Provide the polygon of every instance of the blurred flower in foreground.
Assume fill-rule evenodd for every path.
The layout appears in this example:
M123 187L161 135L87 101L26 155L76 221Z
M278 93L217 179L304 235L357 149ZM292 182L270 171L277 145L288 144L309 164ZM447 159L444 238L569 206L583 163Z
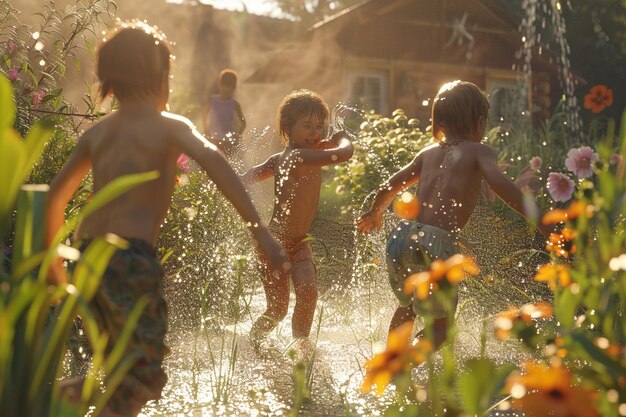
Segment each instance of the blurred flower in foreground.
M529 165L531 169L537 171L541 169L542 164L542 160L539 156L535 156L531 158L529 162Z
M512 307L505 311L498 314L495 320L495 332L498 339L503 341L508 339L511 331L517 323L521 323L524 325L530 325L533 320L544 318L552 317L553 313L551 305L547 303L539 302L526 304L519 308Z
M560 223L573 220L584 214L588 218L593 216L594 207L581 201L575 201L566 209L554 209L546 213L542 218L542 224L549 224Z
M450 284L455 284L464 279L469 275L478 275L479 269L473 257L457 254L445 260L437 259L432 262L429 270L417 273L410 276L406 279L405 284L404 292L408 294L412 294L416 292L418 299L423 300L427 299L431 291L438 289L438 282L444 278Z
M572 281L570 276L569 269L566 265L558 264L546 264L541 266L540 266L534 278L537 282L547 282L551 290L555 291L557 287L557 282L562 288L570 285Z
M579 148L573 148L568 151L565 163L566 168L580 178L588 178L592 176L594 164L599 161L599 155L593 151L593 149L587 146L583 146Z
M561 173L551 172L548 176L548 190L550 195L555 201L559 201L563 202L568 201L571 197L573 193L574 189L574 181L570 179L567 175Z
M419 204L417 199L414 195L409 192L404 192L394 201L393 206L394 212L404 219L415 219L419 213Z
M10 39L7 42L7 46L9 53L13 53L16 50L17 46L16 42L14 40Z
M524 366L524 373L515 372L510 375L506 382L506 389L512 396L511 406L515 409L523 411L525 417L543 417L547 416L560 417L595 417L599 416L598 412L595 407L597 392L584 387L571 385L572 375L569 371L561 366L559 360L554 360L550 366L542 363L527 362Z
M585 95L584 102L584 108L591 110L594 113L598 113L602 111L607 107L612 106L613 102L613 97L612 90L607 88L605 85L597 85L592 87L589 93Z
M382 395L385 389L391 380L402 372L408 373L414 367L424 362L428 353L432 352L432 346L427 340L421 339L414 345L411 336L413 326L413 322L407 322L390 332L388 338L386 349L381 353L377 354L366 362L364 365L366 373L361 389L364 393L372 390L372 386L375 385L377 394Z
M546 249L550 252L554 252L557 256L562 257L567 257L571 254L576 253L576 247L573 242L573 240L576 236L577 232L570 229L566 227L561 230L560 233L551 233L549 237L548 241L546 245Z

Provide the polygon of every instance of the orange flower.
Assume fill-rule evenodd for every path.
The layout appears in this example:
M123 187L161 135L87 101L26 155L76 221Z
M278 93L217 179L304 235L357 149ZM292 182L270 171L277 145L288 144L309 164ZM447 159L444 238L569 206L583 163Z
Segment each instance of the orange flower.
M571 254L575 253L576 248L572 240L577 236L577 232L572 230L568 228L563 228L560 233L551 233L547 242L546 247L547 250L553 252L558 256L563 257L567 257Z
M517 372L511 373L506 382L506 389L511 393L512 399L511 404L513 408L523 411L526 417L543 417L547 416L560 417L595 417L599 415L594 403L597 397L597 392L587 388L571 385L572 374L560 365L560 361L556 360L549 366L545 364L528 362L524 366L524 375Z
M567 266L560 264L552 265L554 264L547 264L540 266L534 278L537 282L547 282L551 290L555 291L557 287L557 281L561 287L565 287L571 285L571 277L569 273L569 269Z
M590 110L595 113L598 113L602 111L607 107L613 106L613 99L612 90L607 88L605 85L597 85L592 87L589 93L585 95L584 103L584 107Z
M411 336L413 326L413 322L407 322L389 333L386 350L376 355L367 361L364 365L366 372L365 378L361 387L362 392L368 392L372 390L372 386L376 384L376 391L378 395L382 395L389 382L396 376L402 372L409 372L413 367L422 363L426 360L426 355L432 351L432 345L427 341L421 338L414 346Z
M400 197L395 200L393 204L393 208L396 214L405 219L415 219L419 213L419 203L416 197L412 194L408 192L403 192Z
M427 299L431 291L439 288L437 282L445 278L447 282L453 285L464 279L469 275L477 275L480 271L475 261L472 257L457 254L445 260L437 259L432 262L428 271L425 271L409 276L405 282L404 293L411 294L416 291L418 299L423 300Z
M565 222L576 219L577 218L584 213L586 217L592 217L593 213L593 207L581 201L575 201L566 209L555 209L548 212L542 217L542 224L551 224Z
M516 323L522 321L527 325L531 324L532 320L551 317L554 313L550 304L541 302L526 304L519 308L512 307L505 311L498 314L495 321L495 332L498 339L503 341L508 339L511 331Z

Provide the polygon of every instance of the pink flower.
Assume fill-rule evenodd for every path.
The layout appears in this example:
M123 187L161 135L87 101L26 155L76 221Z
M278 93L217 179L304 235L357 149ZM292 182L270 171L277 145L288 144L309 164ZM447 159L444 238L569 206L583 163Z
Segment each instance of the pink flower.
M9 51L9 53L13 53L17 47L17 44L11 39L10 38L7 42L7 47Z
M584 146L579 148L573 148L568 151L565 163L566 168L580 178L590 178L593 174L593 166L595 162L599 161L599 157L589 146Z
M575 183L567 175L555 172L551 172L548 176L548 190L551 197L556 201L566 202L571 199L574 189Z
M19 74L19 70L18 67L13 67L12 69L8 71L7 75L10 81L14 81L17 80Z
M541 169L542 164L542 160L539 156L535 156L531 158L529 162L529 165L532 170L537 171Z
M190 172L189 161L189 157L185 154L181 154L177 160L177 164L183 173L188 173Z
M612 166L613 165L620 163L623 158L622 157L619 153L615 152L611 157L609 162Z
M46 93L44 89L40 89L33 93L32 98L32 104L35 108L36 107L40 105Z

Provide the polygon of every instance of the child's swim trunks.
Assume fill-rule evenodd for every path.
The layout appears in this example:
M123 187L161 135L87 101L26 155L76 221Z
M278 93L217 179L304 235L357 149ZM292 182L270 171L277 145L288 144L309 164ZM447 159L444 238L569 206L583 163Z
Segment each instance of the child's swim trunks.
M102 278L99 289L90 304L93 313L101 330L109 334L109 342L105 353L110 354L121 334L123 328L133 308L140 299L145 296L148 302L135 327L123 358L133 355L138 359L122 381L108 403L113 411L123 415L129 409L128 402L144 404L149 401L159 399L167 378L162 366L164 357L169 351L164 342L167 326L168 308L162 292L163 271L156 257L156 252L152 245L142 239L126 239L130 244L128 249L115 251ZM89 242L85 241L81 247L86 247Z
M435 259L445 259L460 252L454 235L450 232L438 227L407 220L402 220L392 232L387 242L386 255L386 260L389 276L389 281L393 291L402 306L408 306L413 302L413 310L419 314L429 314L435 318L439 318L446 315L445 309L437 301L435 297L431 297L431 308L426 311L420 304L416 297L411 297L404 292L404 281L411 275L428 269L430 262ZM456 306L456 294L454 304Z

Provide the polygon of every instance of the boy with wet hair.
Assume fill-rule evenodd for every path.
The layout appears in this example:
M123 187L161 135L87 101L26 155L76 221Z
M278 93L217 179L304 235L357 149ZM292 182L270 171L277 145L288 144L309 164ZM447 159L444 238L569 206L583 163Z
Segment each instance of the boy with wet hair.
M237 83L237 73L231 69L225 69L220 72L217 87L218 93L211 95L209 102L203 110L202 118L205 131L213 143L215 143L229 158L235 156L241 159L241 136L246 126L246 122L239 102L233 98Z
M416 219L401 221L393 231L387 242L386 257L390 283L400 305L396 310L390 325L390 331L408 321L413 321L417 314L430 314L434 318L433 341L436 349L445 341L448 324L448 318L442 306L432 297L432 308L426 311L416 298L404 294L404 283L407 277L428 268L427 264L434 259L446 259L459 252L458 235L475 209L481 189L481 184L484 179L494 192L514 210L536 223L539 212L534 201L526 197L499 168L494 150L486 144L481 143L486 125L489 107L488 99L475 84L458 80L442 85L433 102L431 123L436 143L421 150L409 164L381 184L368 211L357 219L358 230L365 235L381 228L383 212L398 193L418 183L417 199L421 204ZM549 236L550 230L548 226L538 224L539 231L545 236Z
M285 147L283 151L272 156L261 164L252 168L243 175L244 183L254 183L274 176L275 204L268 228L286 249L290 258L291 268L289 272L284 271L275 277L271 272L266 259L262 257L263 282L267 303L267 310L254 324L251 331L253 341L258 342L273 329L287 315L290 289L289 278L293 283L296 299L292 322L292 337L306 339L310 334L317 298L316 270L307 237L318 207L321 182L321 167L346 161L353 155L353 146L345 132L339 131L326 141L323 136L329 115L328 106L318 94L307 90L297 90L286 96L280 105L277 114L277 123L280 136Z
M198 133L188 119L165 111L169 88L170 51L165 37L154 28L142 22L123 23L110 34L98 50L97 75L100 81L101 98L113 94L119 101L119 109L87 130L79 140L70 158L51 184L46 215L46 242L49 247L63 223L65 207L85 176L92 170L94 193L120 176L157 170L158 179L140 185L111 201L86 218L74 233L83 248L95 237L113 234L123 237L128 243L127 249L117 251L112 257L90 306L101 330L109 334L107 354L111 352L133 307L142 296L148 296L149 301L133 331L127 353L139 358L113 394L100 416L136 416L147 401L159 399L167 378L162 366L164 357L168 351L164 339L167 328L167 305L162 293L163 272L156 255L157 236L169 206L176 182L177 158L184 153L195 159L249 225L254 240L267 260L268 269L277 269L287 261L283 250L266 228L260 225L260 219L240 181L219 150ZM66 284L67 277L60 258L53 262L48 279L51 284ZM80 397L81 379L64 382L61 392L75 402Z

